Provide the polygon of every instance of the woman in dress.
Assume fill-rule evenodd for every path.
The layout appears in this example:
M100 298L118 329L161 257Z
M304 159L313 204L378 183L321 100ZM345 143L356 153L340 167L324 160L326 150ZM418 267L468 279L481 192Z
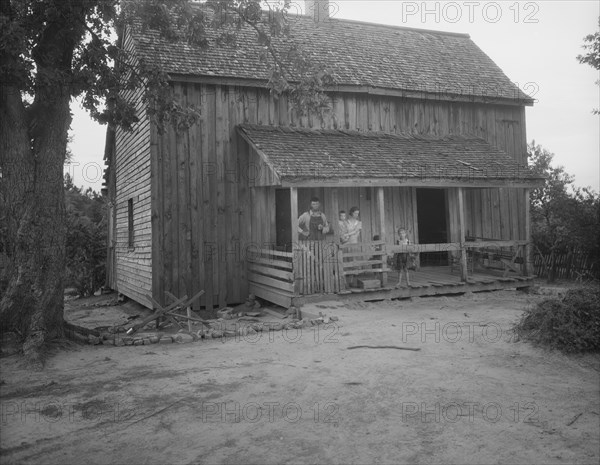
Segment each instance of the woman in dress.
M349 218L347 221L347 225L348 243L353 244L358 243L359 238L362 228L362 223L359 219L359 208L355 206L350 209L349 214Z

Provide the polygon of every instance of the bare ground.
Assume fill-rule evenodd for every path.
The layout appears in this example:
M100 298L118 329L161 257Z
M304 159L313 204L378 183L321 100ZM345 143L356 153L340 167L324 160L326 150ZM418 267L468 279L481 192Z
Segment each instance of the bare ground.
M51 356L43 373L24 370L19 354L0 358L2 419L0 438L2 463L94 464L99 463L356 463L528 463L599 463L600 426L599 359L597 355L569 356L543 350L515 339L510 330L526 306L540 298L513 290L456 297L443 297L361 304L322 303L311 309L340 317L338 323L296 331L261 333L252 336L183 344L117 347L69 345ZM101 321L100 311L118 319L118 308L78 309ZM415 351L347 347L358 345L395 345L422 349Z

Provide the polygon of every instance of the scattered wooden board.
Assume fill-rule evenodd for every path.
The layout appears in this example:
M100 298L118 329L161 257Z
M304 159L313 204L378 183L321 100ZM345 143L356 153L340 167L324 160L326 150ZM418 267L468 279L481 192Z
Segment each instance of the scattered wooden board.
M262 308L262 311L272 316L274 316L280 319L283 319L287 316L284 314L282 314L276 311L266 308Z

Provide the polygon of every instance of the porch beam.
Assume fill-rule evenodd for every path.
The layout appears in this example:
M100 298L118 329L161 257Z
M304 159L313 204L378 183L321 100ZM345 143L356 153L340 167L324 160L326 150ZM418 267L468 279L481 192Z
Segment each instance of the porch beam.
M412 187L416 187L455 188L459 187L472 188L493 188L497 187L506 188L533 188L537 187L541 184L542 180L508 180L498 179L476 180L478 179L457 180L429 178L362 178L327 178L323 177L305 178L291 178L281 179L281 187L323 188L328 187L376 187L380 186L384 187L388 186L395 187L399 186Z
M441 252L460 251L461 247L461 242L451 242L449 243L415 244L403 245L388 245L386 248L387 252L392 253L412 253L435 252ZM464 243L464 248L469 249L498 249L519 246L525 246L527 242L522 240L516 241L502 241L486 241L470 242L468 241Z
M298 229L299 225L298 218L298 193L296 187L290 187L290 208L292 235L291 239L292 241L292 254L293 252L292 261L293 287L293 295L299 295L300 293L301 276L299 274L300 272L298 264Z
M531 265L531 254L532 250L531 243L531 230L530 207L530 189L525 188L524 191L525 217L525 240L527 241L524 247L524 252L522 272L523 276L529 276L533 275L533 271Z
M459 231L460 253L460 258L461 280L466 283L468 277L467 274L467 258L465 242L466 242L464 210L464 192L462 187L458 187L457 190L458 205Z

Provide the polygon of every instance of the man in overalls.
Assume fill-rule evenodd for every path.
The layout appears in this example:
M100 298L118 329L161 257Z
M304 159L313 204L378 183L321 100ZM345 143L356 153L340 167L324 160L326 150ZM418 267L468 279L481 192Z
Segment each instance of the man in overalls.
M320 210L320 199L314 196L311 201L310 211L303 213L298 220L298 230L300 239L303 240L319 241L324 240L325 236L330 231L330 226L324 214Z

